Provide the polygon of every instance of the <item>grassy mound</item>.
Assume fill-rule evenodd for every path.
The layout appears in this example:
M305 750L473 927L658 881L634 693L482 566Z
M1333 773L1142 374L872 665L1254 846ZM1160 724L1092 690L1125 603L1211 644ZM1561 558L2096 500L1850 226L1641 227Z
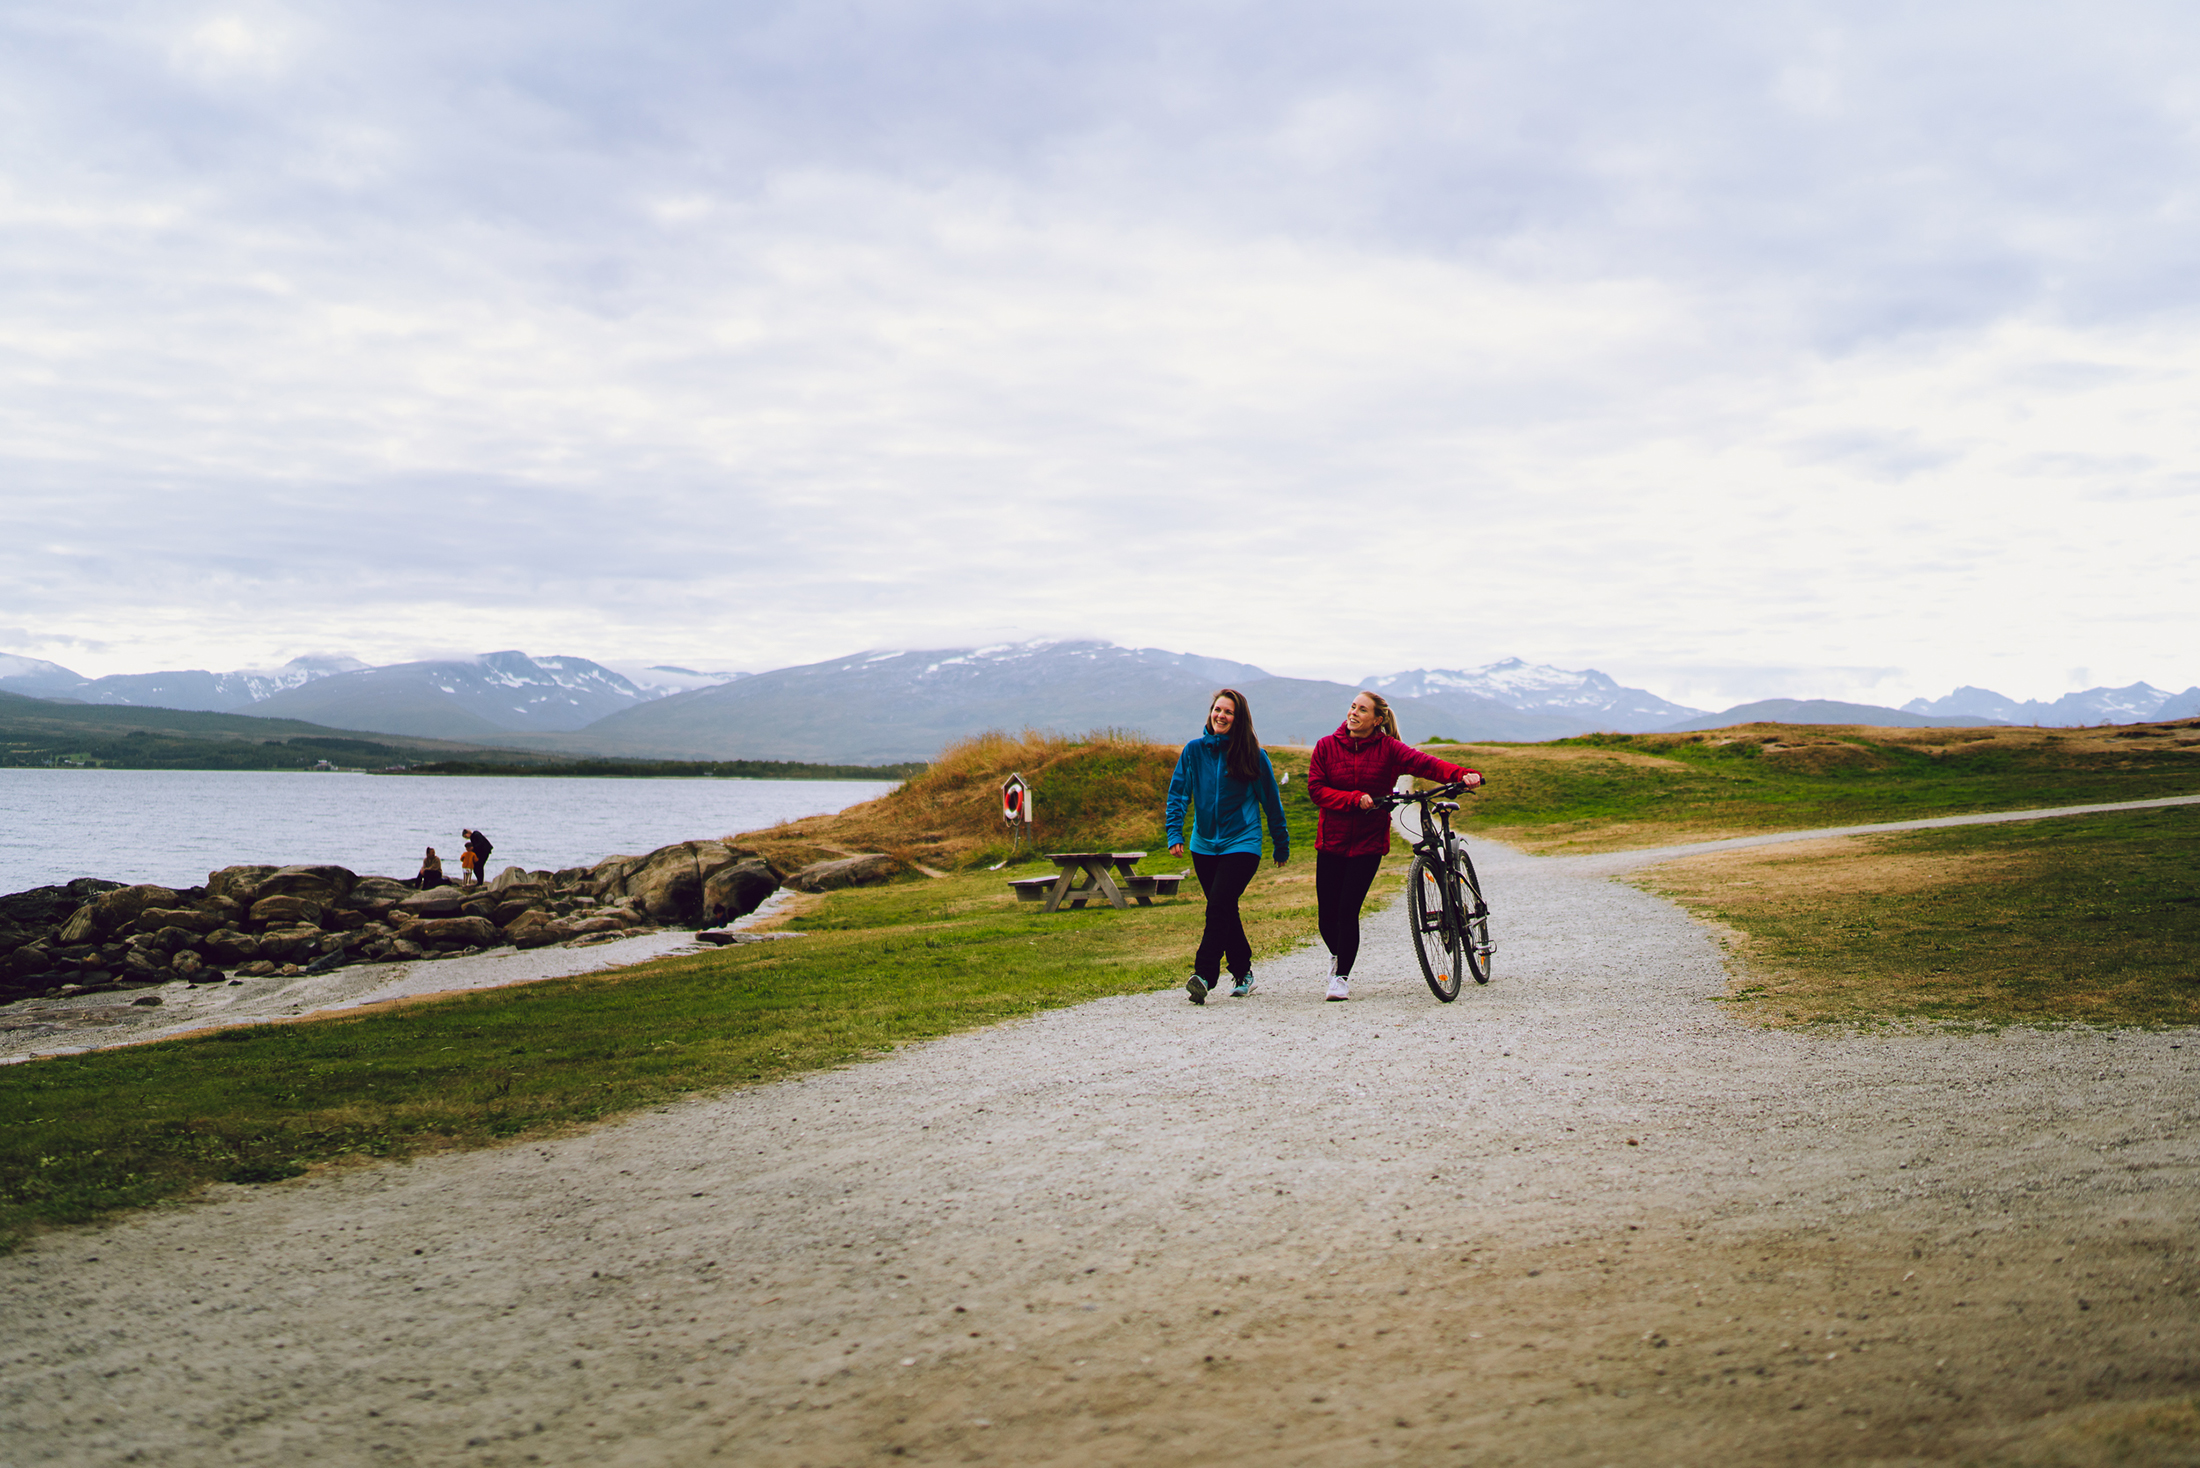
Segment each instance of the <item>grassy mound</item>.
M2077 729L2014 727L1885 728L1759 724L1680 734L1594 734L1537 745L1477 745L1436 753L1477 766L1491 776L1491 786L1467 810L1477 830L1541 853L1616 850L1777 830L1860 824L1998 810L2032 809L2200 793L2200 719L2163 724Z
M1000 817L1000 784L1019 771L1033 791L1036 823L1026 834L1023 850L1161 849L1166 795L1178 750L1109 730L1068 738L1027 730L1020 735L990 732L950 746L921 774L882 797L831 815L806 818L739 836L739 844L759 850L786 869L849 852L885 852L908 864L943 869L991 864L1011 852L1010 831Z

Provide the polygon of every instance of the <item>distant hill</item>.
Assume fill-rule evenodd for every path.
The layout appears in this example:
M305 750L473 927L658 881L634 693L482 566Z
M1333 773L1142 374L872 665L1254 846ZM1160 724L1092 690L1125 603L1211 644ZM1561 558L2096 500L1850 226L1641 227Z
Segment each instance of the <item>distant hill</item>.
M59 702L0 691L0 763L43 764L50 758L89 753L105 761L182 768L293 768L324 758L351 767L376 767L436 760L528 761L541 756L472 744L328 727L303 721L211 712Z
M1825 700L1772 699L1749 703L1668 726L1656 732L1688 732L1716 729L1756 722L1825 725L1853 725L1875 727L1981 727L2006 721L1961 715L1935 716L1911 713L1887 707Z

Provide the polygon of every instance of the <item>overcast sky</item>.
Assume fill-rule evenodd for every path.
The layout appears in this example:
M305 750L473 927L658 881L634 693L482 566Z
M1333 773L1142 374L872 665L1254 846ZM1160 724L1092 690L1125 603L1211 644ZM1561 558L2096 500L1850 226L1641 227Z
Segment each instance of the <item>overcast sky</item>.
M2200 10L2166 4L1212 3L187 3L16 2L0 12L0 648L95 673L267 665L322 650L383 662L502 648L756 671L870 648L1075 634L1247 660L1282 674L1337 677L1519 657L1589 668L1703 707L1780 694L1898 702L1973 681L2023 699L2098 684L2200 682L2191 564L2200 521Z

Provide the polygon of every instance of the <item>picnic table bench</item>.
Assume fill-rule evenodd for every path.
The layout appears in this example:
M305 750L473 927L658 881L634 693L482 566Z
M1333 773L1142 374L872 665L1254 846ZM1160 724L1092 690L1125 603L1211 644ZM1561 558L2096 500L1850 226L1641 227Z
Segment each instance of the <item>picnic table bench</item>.
M1008 879L1019 900L1046 902L1044 912L1054 912L1066 902L1072 909L1082 909L1093 897L1105 898L1114 908L1127 908L1129 898L1149 907L1154 896L1176 896L1187 873L1142 876L1132 869L1148 853L1142 852L1050 853L1049 858L1060 869L1055 876Z

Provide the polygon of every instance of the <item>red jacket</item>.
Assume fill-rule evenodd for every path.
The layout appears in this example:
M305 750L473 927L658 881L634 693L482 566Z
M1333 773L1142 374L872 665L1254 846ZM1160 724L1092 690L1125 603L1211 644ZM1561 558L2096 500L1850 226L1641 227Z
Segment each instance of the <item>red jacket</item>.
M1319 808L1316 851L1357 857L1388 852L1391 820L1387 811L1359 809L1358 799L1361 792L1379 797L1390 793L1400 773L1440 782L1454 781L1476 772L1444 762L1382 733L1355 740L1343 724L1314 746L1306 787Z

